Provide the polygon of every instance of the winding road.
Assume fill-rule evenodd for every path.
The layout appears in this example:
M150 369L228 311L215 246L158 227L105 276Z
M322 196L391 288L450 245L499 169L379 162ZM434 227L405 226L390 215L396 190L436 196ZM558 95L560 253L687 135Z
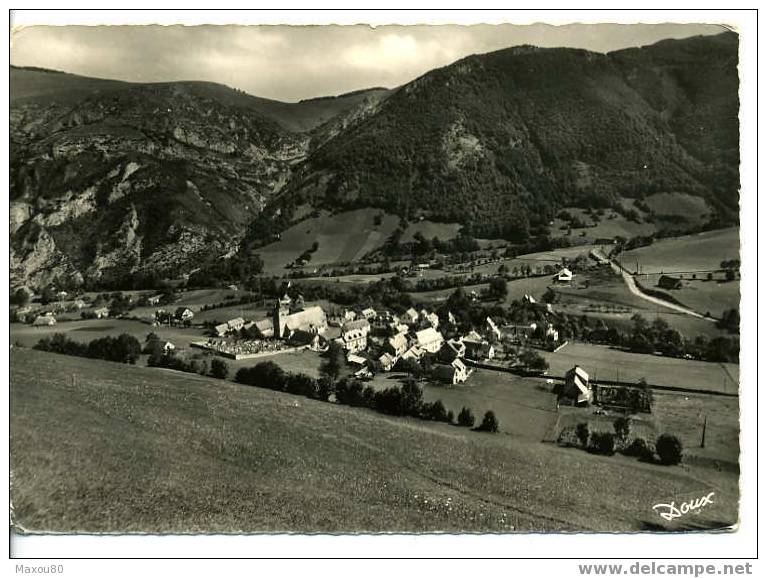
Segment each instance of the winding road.
M716 320L690 309L650 295L646 294L638 287L634 276L623 268L613 260L606 257L600 251L594 250L591 253L596 259L604 263L609 263L614 271L621 274L626 285L631 293L649 302L675 311L711 322L715 322Z

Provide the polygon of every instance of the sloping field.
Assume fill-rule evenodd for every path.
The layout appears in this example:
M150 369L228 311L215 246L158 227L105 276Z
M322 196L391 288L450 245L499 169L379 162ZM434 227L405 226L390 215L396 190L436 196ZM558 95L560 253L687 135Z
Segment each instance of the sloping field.
M705 280L704 274L698 274L694 281L689 274L685 274L682 283L682 289L668 290L666 292L684 305L696 311L703 313L709 312L715 317L720 317L723 311L734 308L739 308L740 302L740 283L738 279L728 282L723 280L724 274L717 273L711 281ZM649 288L657 289L657 283L660 275L643 275L638 278L642 285Z
M374 209L361 209L339 213L334 215L324 212L318 217L314 217L304 220L283 232L280 240L257 250L263 260L266 274L283 274L286 266L312 247L313 242L318 242L318 249L313 255L308 267L323 264L352 261L381 246L398 225L398 217L385 214L380 225L375 225L375 216L382 212Z
M448 240L457 237L462 225L456 223L439 223L425 220L410 224L403 234L402 238L402 242L411 242L417 232L422 234L424 238L431 240L435 237L441 240Z
M710 213L710 209L704 198L682 193L667 193L658 193L648 196L645 200L645 204L657 215L676 215L686 217L690 222L697 223L703 222Z
M95 319L61 322L49 327L45 326L38 327L15 323L10 325L10 333L11 343L19 343L27 347L32 347L42 338L58 333L63 333L75 341L86 342L106 336L116 336L122 333L127 333L133 336L143 344L147 335L151 332L157 333L160 337L171 341L178 347L187 347L189 343L200 339L202 334L200 329L176 327L169 327L155 328L148 324L137 321L125 319Z
M543 352L551 367L549 371L551 375L563 376L565 372L577 364L587 371L592 378L608 380L637 381L644 377L649 384L729 393L733 394L738 393L739 366L735 364L722 364L626 352L605 346L579 343L571 343L554 353Z
M385 417L369 412L175 372L140 368L16 349L11 352L11 455L13 522L28 531L95 532L252 532L275 531L317 532L390 531L537 531L640 530L667 524L653 512L652 505L661 501L691 499L717 489L717 502L690 522L669 526L674 529L724 527L737 519L737 475L685 465L666 468L616 456L604 458L502 434L479 434L449 425Z
M647 235L655 232L656 228L653 224L644 222L638 223L628 220L621 215L609 211L595 227L572 228L570 238L591 242L598 238L611 239L617 236L628 238L640 235ZM556 238L567 236L566 231L560 228L568 223L556 217L550 227L550 235ZM578 208L566 208L569 213L588 224L592 222L585 210ZM615 215L613 219L607 217L611 214Z
M662 239L648 246L625 252L622 258L625 266L633 270L637 261L643 273L667 273L679 271L687 272L719 269L722 260L739 259L739 228L733 227L684 236Z

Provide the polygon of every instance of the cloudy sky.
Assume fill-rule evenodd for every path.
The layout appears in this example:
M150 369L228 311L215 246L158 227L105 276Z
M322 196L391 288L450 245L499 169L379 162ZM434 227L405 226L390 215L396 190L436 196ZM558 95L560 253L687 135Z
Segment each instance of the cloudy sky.
M683 24L620 25L616 24L554 26L536 24L532 25L416 26L220 26L34 26L15 31L12 36L11 63L20 66L38 66L89 76L140 82L183 80L204 80L222 83L259 96L286 101L336 94L374 86L395 87L413 79L431 69L446 65L470 54L487 52L514 45L531 44L544 47L567 46L602 52L654 43L659 40L722 32L723 28L715 25Z

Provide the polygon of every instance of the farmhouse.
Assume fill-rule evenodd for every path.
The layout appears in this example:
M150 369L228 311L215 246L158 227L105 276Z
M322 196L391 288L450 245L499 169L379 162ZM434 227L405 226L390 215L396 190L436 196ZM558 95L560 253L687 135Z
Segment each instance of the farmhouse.
M386 311L378 313L376 317L372 321L372 325L377 329L392 329L396 328L399 320L397 316L390 313L391 312Z
M665 275L661 275L659 279L657 284L660 288L668 290L677 290L682 288L682 282L680 279L672 277Z
M464 383L468 377L468 371L466 366L460 359L456 359L449 365L439 365L434 368L434 376L441 381L454 385L460 383Z
M593 397L592 390L589 384L589 374L584 370L580 366L576 365L565 374L565 383L559 388L558 395L558 400L560 404L577 405L586 405L592 402Z
M357 353L349 352L346 357L347 363L354 365L363 366L367 364L367 360L366 358L356 354Z
M502 334L500 330L493 320L489 316L486 319L486 331L489 335L491 339L500 340L502 336Z
M424 354L424 350L417 346L418 345L414 345L402 354L401 359L405 360L412 359L416 361L420 360Z
M572 282L573 278L573 274L568 268L564 267L553 277L553 281L560 283L568 283Z
M384 353L377 359L383 371L387 372L391 370L394 366L396 362L396 359L388 353Z
M93 313L97 319L100 319L109 317L109 311L107 307L101 307L103 308L95 309Z
M413 308L411 307L405 312L404 316L406 321L412 324L415 324L418 320L419 316L417 311Z
M465 347L465 355L467 358L475 360L490 359L494 358L495 354L494 348L488 341L483 339L479 340L473 339L468 339L464 338L463 343Z
M189 308L183 307L178 307L175 312L174 316L176 320L181 322L187 324L194 318L194 314Z
M442 334L433 328L431 327L416 332L416 344L421 348L430 353L437 353L441 347L444 340Z
M147 304L151 306L158 305L162 299L162 295L155 295L148 298L147 299Z
M385 347L386 350L395 357L399 357L404 354L408 347L408 343L406 335L402 333L400 333L391 337L387 340Z
M514 324L503 326L506 333L513 341L518 342L529 339L537 329L537 324L533 322L529 324Z
M228 323L221 323L223 324L216 325L214 328L215 333L219 337L223 337L229 331L229 327Z
M41 315L36 317L33 322L33 326L51 326L56 324L56 318L51 314Z
M451 339L444 342L438 353L438 359L444 363L452 363L455 359L464 357L466 353L466 347L462 340Z
M432 328L437 329L439 325L439 318L437 314L433 312L428 313L424 312L423 318L425 322L429 324Z
M377 316L377 314L375 310L371 308L366 308L361 311L361 315L366 319L369 321Z

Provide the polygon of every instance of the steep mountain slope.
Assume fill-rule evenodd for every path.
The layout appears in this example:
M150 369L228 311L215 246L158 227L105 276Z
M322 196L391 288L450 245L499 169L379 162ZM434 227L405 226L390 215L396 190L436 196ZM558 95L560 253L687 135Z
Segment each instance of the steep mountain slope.
M60 101L53 95L41 100L13 103L11 113L11 187L12 275L38 285L60 278L58 282L103 281L144 270L167 275L182 272L202 255L225 251L239 231L260 211L268 195L283 185L292 163L304 158L307 139L286 133L274 122L249 110L232 105L194 84L183 84L127 85L91 93L72 104L68 90Z
M397 90L379 105L379 110L320 146L280 195L284 206L306 201L316 205L381 207L408 217L420 214L436 219L462 222L477 234L520 241L543 231L556 210L564 205L611 205L623 197L634 197L659 192L686 192L706 198L726 223L737 219L738 193L737 146L737 35L728 32L718 36L663 42L656 46L604 55L571 49L541 49L525 46L467 58L423 76Z
M139 84L83 77L49 70L11 67L11 272L14 283L40 286L50 283L121 284L129 279L186 273L203 258L219 256L236 248L238 236L263 207L269 197L289 180L294 165L305 159L311 137L302 133L351 112L360 104L386 97L388 90L379 89L297 103L282 103L254 97L228 87L205 82Z
M395 90L375 89L293 103L269 101L209 81L138 84L88 78L38 69L11 68L11 271L13 284L84 283L107 285L190 272L204 260L235 252L247 230L246 247L256 246L291 224L292 209L300 204L329 209L375 207L409 218L420 216L463 224L471 234L523 243L548 234L550 221L562 206L613 206L624 211L623 200L659 193L686 193L703 198L712 210L712 225L737 224L739 193L737 34L665 41L648 47L603 54L571 49L545 49L523 46L470 57L427 74Z

